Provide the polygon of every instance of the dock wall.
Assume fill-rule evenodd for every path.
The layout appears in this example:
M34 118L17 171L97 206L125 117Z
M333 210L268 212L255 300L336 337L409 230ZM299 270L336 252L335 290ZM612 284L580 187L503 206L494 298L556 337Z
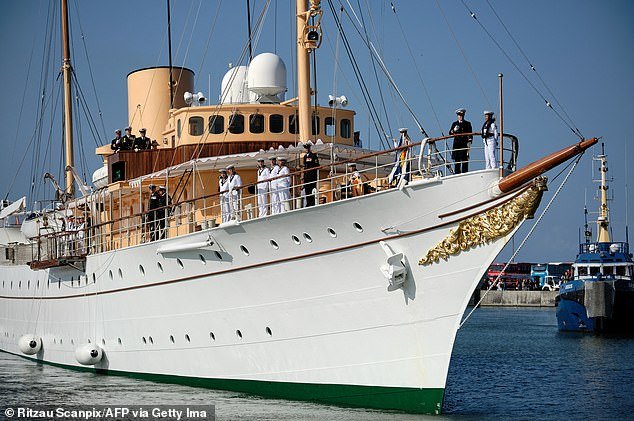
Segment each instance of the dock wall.
M527 291L505 290L491 290L488 294L484 295L484 291L476 290L470 302L471 305L477 303L481 296L484 296L481 306L516 306L539 307L555 307L555 298L558 294L558 291Z

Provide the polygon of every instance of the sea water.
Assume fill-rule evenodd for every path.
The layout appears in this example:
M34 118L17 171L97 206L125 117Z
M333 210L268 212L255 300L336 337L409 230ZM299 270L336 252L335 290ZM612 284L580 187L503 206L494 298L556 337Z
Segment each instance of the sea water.
M554 309L500 308L479 308L458 332L448 377L442 416L424 416L372 410L344 408L314 403L266 399L238 393L151 382L122 377L80 372L34 363L13 355L0 352L0 407L21 405L215 405L217 420L352 420L489 419L625 419L634 417L634 337L604 337L557 332Z

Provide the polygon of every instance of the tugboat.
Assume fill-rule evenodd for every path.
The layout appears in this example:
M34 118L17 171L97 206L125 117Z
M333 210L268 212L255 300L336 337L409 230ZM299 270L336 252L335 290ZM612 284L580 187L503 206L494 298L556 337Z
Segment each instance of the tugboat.
M572 269L571 278L561 283L556 312L559 331L571 331L597 333L606 333L610 332L627 333L634 333L634 264L629 248L627 230L625 242L612 242L609 227L607 159L602 146L602 153L594 159L600 162L599 170L601 175L599 191L601 203L597 220L597 242L590 242L591 233L585 225L585 241L579 245L579 252Z

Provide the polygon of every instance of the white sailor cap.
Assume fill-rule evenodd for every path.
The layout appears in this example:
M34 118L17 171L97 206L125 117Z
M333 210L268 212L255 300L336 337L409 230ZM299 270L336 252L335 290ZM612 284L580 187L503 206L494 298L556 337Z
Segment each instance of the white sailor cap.
M466 113L466 109L464 108L459 108L455 110L456 115L457 114L460 114L464 115Z
M116 129L115 132L115 134L121 134L121 129Z
M226 167L227 170L231 169L235 169L235 165L233 164L231 164Z
M313 144L311 140L306 141L308 142L303 143L303 147L307 149L313 146Z
M264 162L264 158L260 157L255 161L260 162Z
M482 113L485 115L494 115L494 112L492 111L486 110Z
M355 168L357 164L355 162L351 162L347 164L348 167L352 167L354 166Z
M279 162L280 161L286 162L287 160L287 158L283 156L279 156L276 158Z
M146 133L146 129L144 128L142 128L138 131L141 133Z
M125 128L126 131L130 131L133 129L131 128L133 127L129 126Z
M218 172L222 173L226 173L227 171L226 169L222 168L218 170L220 171Z
M161 186L158 187L158 190L166 190L166 187L161 185Z
M147 186L151 189L156 187L156 185L152 183Z
M408 131L408 128L400 128L398 129L400 133L404 133Z

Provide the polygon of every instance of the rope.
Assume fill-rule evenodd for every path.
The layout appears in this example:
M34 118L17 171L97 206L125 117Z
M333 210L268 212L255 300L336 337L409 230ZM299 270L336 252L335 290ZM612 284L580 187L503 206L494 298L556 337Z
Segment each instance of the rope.
M460 0L468 11L470 15L498 48L511 64L545 103L546 107L550 108L565 125L578 137L583 141L584 136L573 128L552 105L541 92L530 80L519 67L506 51L486 28L478 19L476 14L471 10L464 0Z
M422 86L427 100L429 104L435 119L438 126L439 132L444 135L444 132L437 113L432 100L428 89L422 78L421 72L418 66L414 55L410 45L404 31L402 24L398 15L393 1L390 2L392 12L396 19L402 36L404 41L406 45L412 61L416 70L418 78Z
M516 46L526 61L530 68L536 75L548 93L554 100L557 105L562 111L578 135L579 135L583 138L584 137L577 127L574 123L572 119L568 114L549 87L543 79L540 74L530 60L511 33L508 28L504 23L492 5L489 0L486 0L489 6L500 23L505 30L508 35Z
M564 179L548 203L523 240L499 274L479 300L474 307L461 322L458 328L459 330L463 326L473 313L480 305L485 297L496 283L497 283L502 275L530 237L550 207L577 166L584 154L583 151L577 158Z

